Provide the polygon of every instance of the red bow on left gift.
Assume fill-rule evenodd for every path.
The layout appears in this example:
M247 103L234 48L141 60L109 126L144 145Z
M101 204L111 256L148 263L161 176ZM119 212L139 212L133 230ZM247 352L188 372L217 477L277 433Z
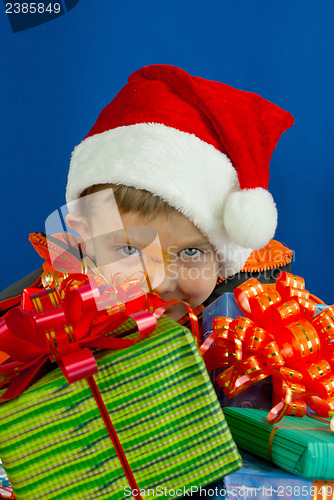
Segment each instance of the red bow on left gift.
M5 319L0 319L0 350L10 356L0 366L0 374L3 378L0 383L0 388L6 389L0 400L9 400L23 392L47 360L56 361L69 383L88 377L97 372L97 366L91 348L116 349L125 348L146 337L155 329L158 318L170 304L166 303L155 293L145 293L140 288L137 281L125 283L121 286L97 285L84 274L76 274L65 279L58 288L48 288L37 293L35 289L28 289L24 291L23 307L10 310ZM130 317L136 322L137 338L124 338L108 335L119 327Z

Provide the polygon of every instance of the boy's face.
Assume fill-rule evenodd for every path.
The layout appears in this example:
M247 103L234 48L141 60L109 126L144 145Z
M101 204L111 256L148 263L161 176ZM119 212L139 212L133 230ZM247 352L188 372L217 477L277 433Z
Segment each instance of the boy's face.
M114 284L118 284L127 279L140 278L141 287L156 291L164 300L180 299L188 303L194 308L201 304L212 292L216 284L219 268L216 253L207 239L189 219L176 211L167 216L163 215L147 218L137 213L130 213L120 214L113 211L113 217L109 216L111 210L105 211L105 202L99 206L99 202L95 200L93 209L90 213L88 222L79 227L73 227L68 219L69 225L78 231L86 241L86 252L95 259L100 271L108 281ZM181 304L176 304L166 311L166 315L178 321L186 312L185 306ZM101 203L105 194L100 195Z

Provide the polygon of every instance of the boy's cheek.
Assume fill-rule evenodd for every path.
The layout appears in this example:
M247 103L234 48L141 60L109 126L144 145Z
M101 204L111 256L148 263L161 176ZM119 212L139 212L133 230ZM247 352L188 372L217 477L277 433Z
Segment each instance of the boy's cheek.
M196 265L185 268L181 268L184 280L192 283L196 282L198 286L204 287L211 286L211 282L216 283L218 276L219 269L217 264L211 264L210 265L196 266Z
M200 300L199 304L204 301L210 295L214 288L215 288L218 276L218 270L214 268L205 268L199 269L195 267L188 270L184 274L180 284L183 288L184 292L190 297Z
M112 263L109 262L108 255L99 255L96 260L96 264L102 271L104 270L103 274L111 284L121 284L121 280L126 280L139 279L141 285L145 288L153 289L159 286L165 280L165 269L163 264L155 262L146 262L145 259L133 258L134 257L124 258ZM114 281L117 277L117 283Z

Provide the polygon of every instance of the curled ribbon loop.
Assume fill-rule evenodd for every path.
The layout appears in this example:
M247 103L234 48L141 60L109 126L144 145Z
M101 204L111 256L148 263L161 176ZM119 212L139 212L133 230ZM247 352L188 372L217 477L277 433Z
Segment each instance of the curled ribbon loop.
M231 398L265 377L272 376L276 403L268 415L268 419L273 422L278 422L286 415L305 416L307 405L319 415L326 417L334 410L334 373L332 369L334 349L330 342L334 339L334 306L329 307L315 316L316 306L305 286L303 278L282 271L276 280L276 286L266 287L253 278L236 288L234 294L237 304L246 316L234 319L219 317L213 320L213 332L200 347L208 369L227 367L216 379L226 395Z

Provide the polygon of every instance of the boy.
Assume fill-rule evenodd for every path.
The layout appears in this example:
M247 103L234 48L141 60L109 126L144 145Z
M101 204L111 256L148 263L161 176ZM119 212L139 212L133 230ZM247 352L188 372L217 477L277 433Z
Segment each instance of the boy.
M211 293L217 281L219 267L215 249L209 241L189 219L159 198L146 191L127 187L107 184L94 186L85 191L90 193L81 200L81 215L74 217L71 213L67 217L67 224L80 234L83 239L86 254L95 261L101 274L111 283L118 284L125 280L130 280L136 277L140 280L142 288L153 289L165 300L178 299L185 301L195 308L201 304ZM186 313L185 306L180 303L168 309L166 314L177 321Z
M70 211L66 224L81 235L83 248L109 281L128 279L143 271L146 286L157 291L165 299L180 298L199 310L215 288L217 281L233 276L241 270L247 271L245 264L252 251L264 247L273 236L276 228L277 214L273 198L267 190L270 158L280 136L294 122L291 115L257 95L234 89L226 85L192 76L175 66L153 65L141 69L130 75L128 82L110 104L104 108L87 137L74 150L69 171L66 197ZM277 244L274 256L270 254L272 246L261 254L261 270L288 264L292 253ZM174 319L182 322L184 307L178 304L167 313ZM9 296L3 297L2 310L15 305L15 296ZM39 240L33 237L35 245L45 257Z

